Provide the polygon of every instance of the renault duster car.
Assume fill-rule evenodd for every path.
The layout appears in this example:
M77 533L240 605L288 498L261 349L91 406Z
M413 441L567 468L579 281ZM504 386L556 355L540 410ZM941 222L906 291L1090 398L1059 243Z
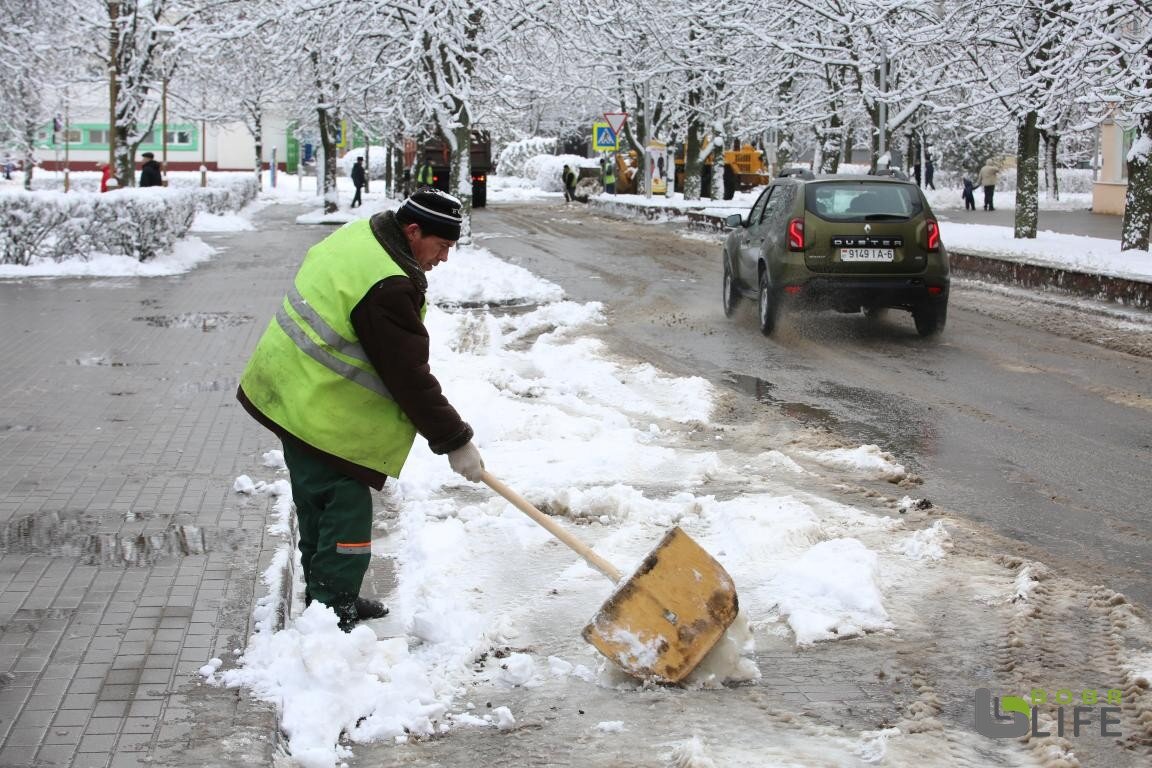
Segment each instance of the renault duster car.
M723 309L730 318L741 298L757 300L760 332L771 335L782 310L826 309L875 317L888 307L910 312L919 335L927 337L940 333L946 324L950 280L948 257L940 236L939 225L918 185L890 176L841 175L818 177L805 173L778 178L766 187L747 214L733 214L724 221L730 230L723 249Z

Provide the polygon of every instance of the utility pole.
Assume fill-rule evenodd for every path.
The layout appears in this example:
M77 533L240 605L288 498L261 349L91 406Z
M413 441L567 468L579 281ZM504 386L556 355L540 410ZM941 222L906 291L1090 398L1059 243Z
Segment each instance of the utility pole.
M648 151L647 146L642 146L640 150L644 159L644 172L645 198L651 198L652 194L652 159ZM652 141L652 129L650 121L650 116L651 112L649 104L649 81L645 80L643 89L644 109L644 122L645 132L644 143L646 144Z
M119 86L118 80L119 36L119 20L120 0L108 0L109 30L109 53L108 68L109 90L109 120L107 136L109 148L109 167L114 177L119 177L115 155L115 139L117 116L117 106Z
M879 158L884 156L887 150L886 141L886 133L887 111L886 99L887 85L887 59L886 50L882 49L881 53L880 70L879 74L880 82L880 92L878 138L878 154L877 163L879 163Z

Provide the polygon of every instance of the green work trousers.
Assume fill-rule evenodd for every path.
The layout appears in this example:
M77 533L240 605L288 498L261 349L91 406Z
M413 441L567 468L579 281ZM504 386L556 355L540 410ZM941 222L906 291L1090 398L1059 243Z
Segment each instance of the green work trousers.
M335 470L307 451L286 441L283 445L285 462L288 468L298 524L298 535L304 581L310 597L330 606L354 600L358 595L371 558L372 501L370 488L365 484Z

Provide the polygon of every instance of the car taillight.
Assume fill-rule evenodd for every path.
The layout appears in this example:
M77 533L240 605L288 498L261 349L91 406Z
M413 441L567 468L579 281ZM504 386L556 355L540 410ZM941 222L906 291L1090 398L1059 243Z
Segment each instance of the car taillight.
M927 224L926 231L927 236L926 249L930 252L935 252L939 251L940 245L940 234L938 222L930 219L925 223Z
M790 220L788 226L788 246L790 251L803 251L805 246L804 237L804 219L798 217Z

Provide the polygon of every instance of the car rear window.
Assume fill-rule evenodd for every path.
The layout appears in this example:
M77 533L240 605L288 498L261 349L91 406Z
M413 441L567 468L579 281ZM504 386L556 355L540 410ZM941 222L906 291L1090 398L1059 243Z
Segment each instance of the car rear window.
M831 220L890 220L911 218L921 213L923 208L919 192L913 185L859 181L831 182L806 185L806 206L809 211L824 219Z

